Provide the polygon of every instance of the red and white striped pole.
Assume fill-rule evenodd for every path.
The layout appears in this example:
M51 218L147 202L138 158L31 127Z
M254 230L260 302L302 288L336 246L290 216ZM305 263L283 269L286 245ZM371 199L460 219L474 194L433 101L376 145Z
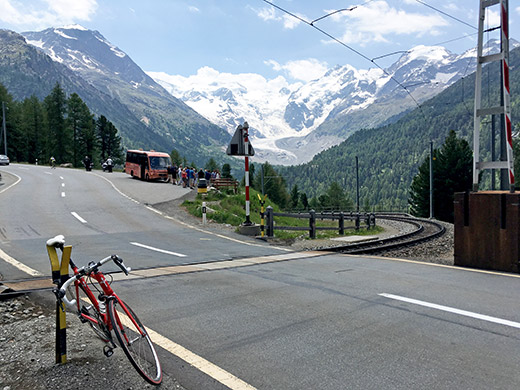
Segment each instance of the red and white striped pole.
M503 57L502 61L503 81L503 100L505 123L505 128L507 144L507 159L509 175L510 192L514 192L515 185L513 151L511 114L510 95L509 70L509 42L508 19L508 0L500 0L501 8L501 38Z
M246 220L243 225L252 225L250 218L250 207L249 184L249 147L248 132L249 126L247 122L244 122L243 127L244 132L243 137L244 135L245 157L245 187L246 209Z

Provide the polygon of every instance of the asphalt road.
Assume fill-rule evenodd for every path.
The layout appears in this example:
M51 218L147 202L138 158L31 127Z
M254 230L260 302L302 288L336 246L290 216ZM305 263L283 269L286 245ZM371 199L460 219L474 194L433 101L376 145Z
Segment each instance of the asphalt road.
M517 389L520 385L520 326L519 279L517 275L493 273L391 259L330 254L311 257L294 255L292 260L258 264L226 268L119 281L114 289L132 306L149 328L164 338L157 338L164 369L189 389ZM0 169L19 175L23 179L13 187L0 186L0 249L19 261L43 273L50 272L44 241L55 234L64 233L75 254L84 259L118 252L132 268L145 268L279 254L284 252L248 239L240 244L235 236L224 237L194 229L161 216L145 207L146 192L149 185L154 197L170 185L138 182L115 174L89 174L77 171L11 165ZM23 272L0 260L0 273L13 277ZM130 241L188 256L181 257L135 246ZM111 180L119 190L123 188L137 203L123 196L101 177ZM81 222L70 213L75 212L87 222Z

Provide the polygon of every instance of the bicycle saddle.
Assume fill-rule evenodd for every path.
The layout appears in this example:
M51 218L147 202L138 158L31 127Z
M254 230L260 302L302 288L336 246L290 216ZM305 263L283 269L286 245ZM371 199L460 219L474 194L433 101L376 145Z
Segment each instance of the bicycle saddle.
M59 247L64 245L65 241L65 239L63 235L58 235L54 237L48 240L47 239L46 245L50 247Z

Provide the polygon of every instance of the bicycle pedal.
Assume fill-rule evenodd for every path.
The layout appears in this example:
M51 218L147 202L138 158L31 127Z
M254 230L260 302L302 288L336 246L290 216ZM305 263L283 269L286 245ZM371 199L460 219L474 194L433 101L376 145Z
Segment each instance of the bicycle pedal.
M104 353L106 357L111 357L113 354L113 348L112 348L109 346L104 346L103 350L103 354Z

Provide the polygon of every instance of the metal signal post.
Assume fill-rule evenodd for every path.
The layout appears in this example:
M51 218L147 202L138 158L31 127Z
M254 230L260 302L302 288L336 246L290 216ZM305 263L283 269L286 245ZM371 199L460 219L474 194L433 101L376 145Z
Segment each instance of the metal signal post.
M512 135L511 110L510 97L509 72L509 40L508 17L509 13L508 0L480 0L477 55L477 65L475 87L474 130L473 151L474 155L473 164L473 190L478 191L480 171L484 169L496 169L507 170L509 181L509 188L512 193L515 185ZM484 162L480 160L480 133L481 117L494 114L500 114L504 120L503 136L506 142L506 146L505 151L502 155L501 161L490 161ZM500 105L492 107L482 108L482 71L483 63L499 61L501 66L501 87L502 91ZM486 9L497 4L500 6L501 24L501 49L500 53L483 56L483 45L484 23L486 16Z
M245 184L246 216L246 220L243 225L252 225L250 218L250 206L249 175L249 156L247 153L245 156ZM244 145L246 153L249 151L249 145L248 132L249 126L247 122L244 122L243 126L244 132Z

